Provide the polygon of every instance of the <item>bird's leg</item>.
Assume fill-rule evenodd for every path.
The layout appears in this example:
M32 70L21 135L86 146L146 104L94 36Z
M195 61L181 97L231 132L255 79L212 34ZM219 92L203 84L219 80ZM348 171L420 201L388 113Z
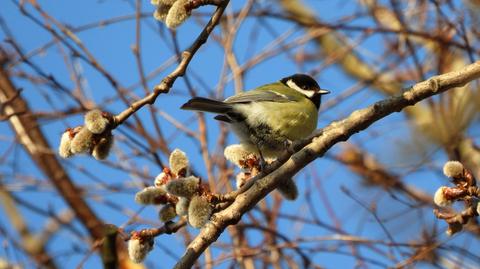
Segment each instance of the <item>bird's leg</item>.
M283 143L284 143L284 146L285 150L289 152L290 153L294 153L293 150L292 145L293 147L293 141L289 140L290 139L285 139Z
M264 169L266 166L266 162L260 149L259 145L256 143L254 144L256 145L259 155L260 159L259 161L260 171L264 171Z
M260 162L259 157L257 154L253 154L249 156L244 160L239 163L244 167L246 173L247 173L253 176L257 175L260 171Z

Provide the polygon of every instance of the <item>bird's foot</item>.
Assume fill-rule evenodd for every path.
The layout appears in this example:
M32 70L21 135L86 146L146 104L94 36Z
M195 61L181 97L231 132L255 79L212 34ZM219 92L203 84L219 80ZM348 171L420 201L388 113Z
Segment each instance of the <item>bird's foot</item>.
M251 173L254 176L259 173L263 169L263 165L262 162L265 162L261 156L254 155L250 155L246 160L245 158L244 165L245 169Z
M293 146L293 141L292 141L288 139L287 138L284 142L284 149L290 153L294 153Z

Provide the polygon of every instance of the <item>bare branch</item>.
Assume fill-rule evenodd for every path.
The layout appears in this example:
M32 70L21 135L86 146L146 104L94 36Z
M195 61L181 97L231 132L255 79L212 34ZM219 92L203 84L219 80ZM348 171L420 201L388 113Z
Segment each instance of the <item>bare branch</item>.
M304 167L317 158L321 157L332 147L339 142L345 141L354 134L365 129L375 122L393 113L415 104L427 98L453 88L462 86L471 81L480 78L480 60L460 70L436 76L415 85L409 90L401 94L378 102L364 109L355 111L348 118L332 123L324 128L321 135L312 139L311 143L307 144L304 148L291 156L285 163L266 176L258 180L246 191L237 196L234 202L224 210L213 215L210 222L202 229L200 233L189 245L185 254L176 264L175 268L190 268L205 249L217 239L227 226L237 223L241 219L242 215L253 207L270 192L274 189L283 178L293 176Z
M158 96L162 93L168 93L177 78L183 76L190 62L197 51L207 40L210 34L218 23L219 22L224 11L230 0L226 0L219 4L217 9L208 23L201 33L190 47L182 53L182 58L176 69L162 80L160 84L156 85L153 92L146 96L142 99L135 102L128 108L114 117L115 126L118 126L137 111L147 104L153 104Z

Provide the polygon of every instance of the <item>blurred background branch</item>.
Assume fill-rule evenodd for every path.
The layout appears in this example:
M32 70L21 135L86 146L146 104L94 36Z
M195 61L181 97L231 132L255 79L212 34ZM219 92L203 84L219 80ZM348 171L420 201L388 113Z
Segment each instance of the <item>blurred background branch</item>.
M319 128L381 100L401 94L410 86L437 75L459 70L480 59L479 1L362 0L358 1L275 0L215 1L184 0L185 18L173 28L166 27L167 19L156 21L153 14L159 6L140 0L56 3L12 0L4 2L0 14L0 49L2 56L0 78L0 177L2 204L0 266L31 268L41 267L92 268L107 267L116 258L120 268L142 268L128 259L124 242L130 232L166 227L158 218L158 209L134 204L135 193L154 184L154 178L165 168L172 149L179 148L189 156L191 170L218 198L235 190L234 178L240 171L224 159L224 147L236 142L229 129L208 115L189 113L178 109L192 95L221 99L294 73L308 73L332 93L321 106ZM480 248L478 222L474 216L464 227L464 231L448 238L449 225L432 214L434 192L451 181L440 172L446 160L458 160L478 178L480 172L479 127L480 89L477 81L433 97L377 122L345 143L338 144L295 176L300 195L295 202L285 201L275 190L257 203L234 225L229 226L194 264L195 268L268 268L379 267L476 268L480 257L474 250ZM115 143L108 158L100 162L85 155L59 161L55 150L65 129L83 124L83 114L95 108L117 115L119 124L113 132ZM199 231L183 225L173 234L163 233L155 238L153 249L144 262L147 268L171 268L179 261L188 245L198 236ZM456 204L441 211L450 216L461 212ZM112 234L105 227L115 228ZM229 200L218 208L228 206Z

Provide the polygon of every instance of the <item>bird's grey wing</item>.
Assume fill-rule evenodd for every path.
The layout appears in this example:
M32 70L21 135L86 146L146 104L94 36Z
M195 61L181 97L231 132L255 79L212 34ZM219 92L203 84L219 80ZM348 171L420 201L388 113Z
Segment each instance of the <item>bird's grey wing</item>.
M264 101L277 102L290 102L296 100L281 93L278 93L270 90L260 89L256 89L258 90L247 91L225 99L224 103L239 103L260 102Z

